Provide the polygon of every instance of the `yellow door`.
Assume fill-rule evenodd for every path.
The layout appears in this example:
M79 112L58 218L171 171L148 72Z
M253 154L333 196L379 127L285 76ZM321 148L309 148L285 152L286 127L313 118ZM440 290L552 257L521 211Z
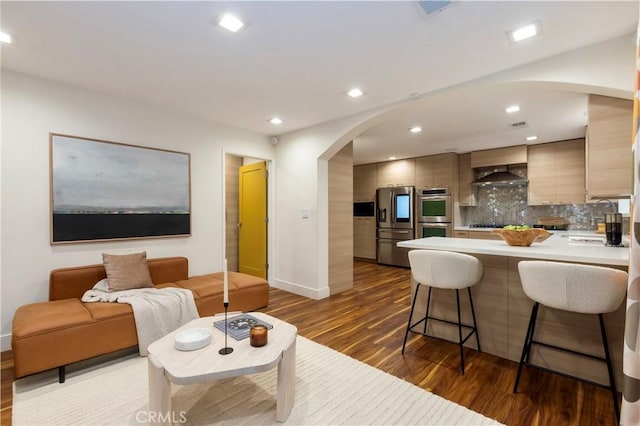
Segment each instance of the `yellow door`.
M259 162L240 167L239 174L239 272L245 273L267 279L267 226L268 222L267 213L267 177L266 162Z

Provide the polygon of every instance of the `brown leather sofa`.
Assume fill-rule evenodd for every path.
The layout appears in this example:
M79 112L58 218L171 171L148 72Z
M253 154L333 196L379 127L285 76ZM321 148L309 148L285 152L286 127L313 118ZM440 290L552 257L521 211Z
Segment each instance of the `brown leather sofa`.
M84 303L80 300L84 292L106 277L104 266L100 264L52 270L50 277L49 301L25 305L16 310L12 326L12 344L15 378L54 368L59 368L60 382L64 382L65 366L72 363L137 345L137 335L133 312L129 304L96 302ZM210 316L224 311L223 302L223 272L217 273L188 277L188 259L183 257L148 259L149 272L156 288L175 287L190 289L193 293L197 309L201 317ZM229 311L253 311L267 306L269 301L269 283L264 279L236 272L229 272Z

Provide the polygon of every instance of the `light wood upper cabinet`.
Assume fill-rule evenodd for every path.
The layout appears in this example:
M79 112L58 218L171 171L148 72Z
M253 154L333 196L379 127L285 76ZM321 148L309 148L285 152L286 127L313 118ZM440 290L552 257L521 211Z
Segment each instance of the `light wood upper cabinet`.
M527 163L527 145L520 145L511 147L493 149L471 152L471 167L476 168L496 166L516 164Z
M585 202L585 164L584 157L585 147L584 138L572 140L528 146L528 177L529 181L528 190L528 205L563 204L581 204Z
M446 188L452 190L455 178L457 154L453 153L440 154L416 158L415 169L415 183L416 187Z
M365 165L354 166L353 178L354 182L354 201L375 201L377 185L377 164L367 164Z
M458 155L459 194L458 197L460 206L474 206L477 204L476 193L476 189L471 185L475 177L474 172L471 166L471 154L468 153Z
M595 95L590 95L588 105L588 128L586 148L586 176L587 199L602 198L628 198L632 189L632 175L633 171L631 151L633 115L633 102L629 100Z
M377 163L377 187L400 186L415 186L415 158L410 159L398 160L380 163Z
M457 172L457 153L446 153L432 156L433 160L433 187L438 188L447 188L451 191L454 185Z

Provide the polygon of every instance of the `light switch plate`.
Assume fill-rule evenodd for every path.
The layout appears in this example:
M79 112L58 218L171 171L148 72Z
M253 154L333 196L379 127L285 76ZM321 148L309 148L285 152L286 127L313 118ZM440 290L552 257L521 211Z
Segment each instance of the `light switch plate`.
M302 218L304 219L308 219L309 217L309 209L303 208L302 211Z

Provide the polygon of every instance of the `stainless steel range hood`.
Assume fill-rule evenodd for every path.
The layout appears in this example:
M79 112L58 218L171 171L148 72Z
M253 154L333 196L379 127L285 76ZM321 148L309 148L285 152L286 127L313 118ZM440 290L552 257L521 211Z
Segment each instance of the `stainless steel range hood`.
M480 186L507 186L526 185L528 184L528 180L509 171L507 167L502 168L498 168L486 175L475 180L471 185Z

